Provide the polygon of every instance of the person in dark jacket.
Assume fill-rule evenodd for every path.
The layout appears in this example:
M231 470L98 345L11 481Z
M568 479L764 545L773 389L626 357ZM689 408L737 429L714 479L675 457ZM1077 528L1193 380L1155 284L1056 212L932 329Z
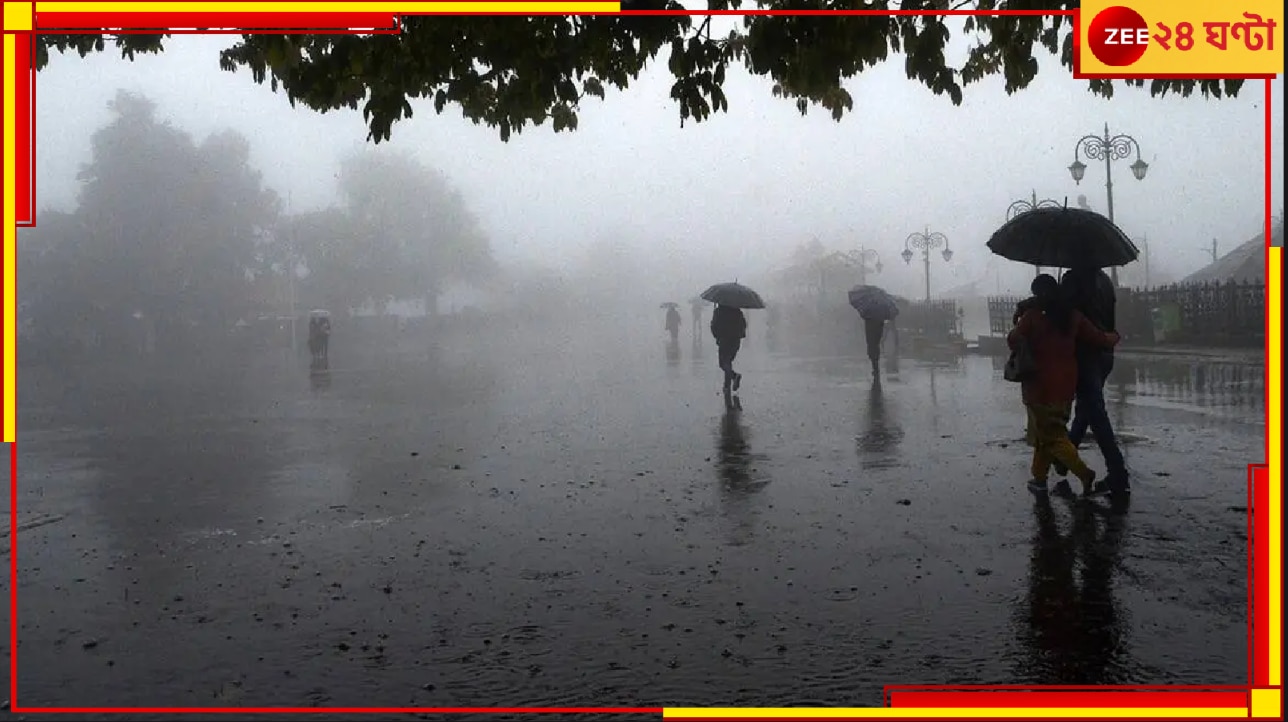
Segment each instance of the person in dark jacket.
M664 326L670 335L672 346L678 342L679 328L681 324L681 315L675 306L668 306L665 318L665 322Z
M710 329L717 343L719 366L724 372L724 389L726 393L739 390L742 376L733 370L733 362L740 348L742 340L746 334L746 318L740 309L731 306L717 305L712 314Z
M1114 350L1080 342L1077 347L1078 381L1074 416L1069 429L1069 437L1075 448L1081 445L1089 428L1093 434L1106 464L1105 482L1112 494L1129 494L1130 488L1127 468L1106 409L1104 386L1114 366ZM1075 268L1066 272L1061 279L1061 288L1073 307L1098 328L1107 332L1116 332L1116 290L1109 275L1099 268Z

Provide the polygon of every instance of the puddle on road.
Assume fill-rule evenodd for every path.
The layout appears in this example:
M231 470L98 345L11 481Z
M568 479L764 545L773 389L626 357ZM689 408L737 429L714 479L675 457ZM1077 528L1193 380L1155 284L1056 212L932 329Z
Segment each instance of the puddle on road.
M1143 435L1130 432L1115 431L1115 437L1120 445L1138 445L1155 443L1155 439ZM1024 437L1008 439L995 439L984 442L985 446L1000 448L1008 448L1012 446L1019 446L1024 447L1028 445ZM1083 445L1094 444L1094 436L1089 431Z

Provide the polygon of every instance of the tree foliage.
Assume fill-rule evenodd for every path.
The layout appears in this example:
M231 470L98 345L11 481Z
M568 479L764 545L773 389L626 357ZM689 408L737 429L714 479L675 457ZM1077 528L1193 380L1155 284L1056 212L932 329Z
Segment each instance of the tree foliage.
M242 318L287 312L292 272L301 309L320 304L342 311L370 300L435 298L445 281L486 279L496 270L486 239L464 200L440 174L401 156L370 150L347 159L339 175L339 206L283 219L280 200L252 165L248 140L233 131L216 132L198 143L184 131L158 118L152 100L120 90L109 104L112 120L92 135L90 161L81 168L77 206L73 212L42 211L37 228L24 230L19 245L24 319L45 335L87 331L109 336L136 335L144 325L161 336L178 327L216 335Z
M259 173L250 166L248 141L234 132L217 133L198 145L188 134L157 118L152 101L122 90L109 104L113 119L91 137L92 159L81 169L78 205L73 213L42 213L38 228L25 233L20 244L33 268L30 275L24 273L23 300L32 303L39 321L54 327L80 321L106 330L137 314L142 318L189 323L223 323L246 309L248 284L259 265L256 250L258 234L273 222L277 212L277 196L263 187Z
M296 256L309 273L303 284L310 302L341 310L373 301L378 308L390 300L435 299L448 281L484 281L496 271L487 239L463 198L440 173L404 156L376 151L365 151L346 158L341 165L338 190L341 206L286 219L278 238L296 248Z
M438 114L453 104L470 120L497 129L502 140L530 126L550 123L556 131L577 129L579 104L589 96L604 98L608 87L624 89L662 55L674 79L670 95L678 105L680 121L701 121L730 106L723 89L729 69L736 66L772 80L773 94L795 102L802 114L819 105L838 121L855 105L843 82L898 53L903 55L907 77L960 105L966 86L996 74L1004 78L1007 94L1025 89L1039 73L1038 51L1055 53L1064 67L1072 67L1072 25L1064 16L976 16L967 18L964 30L972 42L968 59L959 67L951 66L944 53L951 34L946 16L829 16L777 14L745 15L740 27L723 36L712 34L710 16L625 14L582 16L453 16L405 17L397 36L247 34L219 55L224 71L248 70L254 81L285 92L291 101L319 111L361 107L373 141L388 140L394 123L413 114L409 98L431 98ZM817 10L890 9L937 11L949 9L1062 11L1077 8L1078 0L867 0L755 0L707 0L710 10ZM125 58L163 51L166 35L39 35L37 67L46 66L50 50L75 51L84 56L113 44ZM1241 81L1167 79L1149 81L1151 94L1214 97L1237 94ZM627 0L624 10L684 9L672 0ZM1090 92L1109 98L1115 90L1111 81L1092 80Z

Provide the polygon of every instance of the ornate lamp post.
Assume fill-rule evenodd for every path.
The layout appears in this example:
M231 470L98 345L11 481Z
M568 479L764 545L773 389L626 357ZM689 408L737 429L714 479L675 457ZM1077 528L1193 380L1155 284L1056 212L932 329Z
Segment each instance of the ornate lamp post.
M1110 136L1109 127L1105 124L1103 136L1087 135L1078 140L1075 146L1075 160L1068 168L1075 183L1080 183L1088 166L1080 161L1079 154L1084 154L1089 160L1104 160L1106 172L1107 214L1110 221L1114 222L1113 188L1112 179L1112 161L1128 158L1135 150L1136 160L1129 167L1136 180L1144 180L1149 166L1141 157L1141 150L1139 144L1133 137L1123 134ZM1118 281L1116 268L1111 268L1112 279L1116 287Z
M873 269L876 273L880 273L883 268L878 253L874 250L861 247L858 249L849 251L843 254L850 264L859 268L860 284L866 284L866 278L868 270L868 262L871 261L873 265Z
M1006 219L1009 221L1019 214L1042 208L1060 208L1064 206L1059 202L1051 199L1038 200L1035 190L1032 190L1030 199L1023 199L1017 200L1010 204L1007 210Z
M953 251L949 247L948 237L938 232L931 233L927 227L925 233L914 233L908 236L905 242L905 249L901 254L906 263L911 264L914 249L922 251L925 273L925 298L927 302L931 300L930 265L930 251L937 248L943 247L942 255L946 263L952 260Z
M1007 210L1006 219L1008 221L1023 213L1035 210L1039 208L1060 208L1064 206L1057 201L1050 199L1038 200L1035 190L1032 190L1030 199L1023 199L1017 200L1011 203ZM1042 266L1036 266L1036 275L1040 275L1042 271Z

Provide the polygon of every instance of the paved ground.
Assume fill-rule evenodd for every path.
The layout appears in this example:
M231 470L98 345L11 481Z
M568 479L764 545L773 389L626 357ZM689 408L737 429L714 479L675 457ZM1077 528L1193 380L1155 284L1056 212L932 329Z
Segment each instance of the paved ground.
M29 370L19 376L19 691L23 705L845 705L878 703L885 683L1243 683L1246 678L1246 464L1264 459L1262 368L1240 364L1122 358L1110 399L1137 482L1131 509L1039 500L1025 490L1027 460L1017 388L1000 380L1000 359L899 360L874 390L868 370L848 359L784 358L755 343L746 353L741 411L725 411L712 347L668 353L661 343L532 335L445 346L430 354L360 359L338 343L329 380L265 363L146 373Z

